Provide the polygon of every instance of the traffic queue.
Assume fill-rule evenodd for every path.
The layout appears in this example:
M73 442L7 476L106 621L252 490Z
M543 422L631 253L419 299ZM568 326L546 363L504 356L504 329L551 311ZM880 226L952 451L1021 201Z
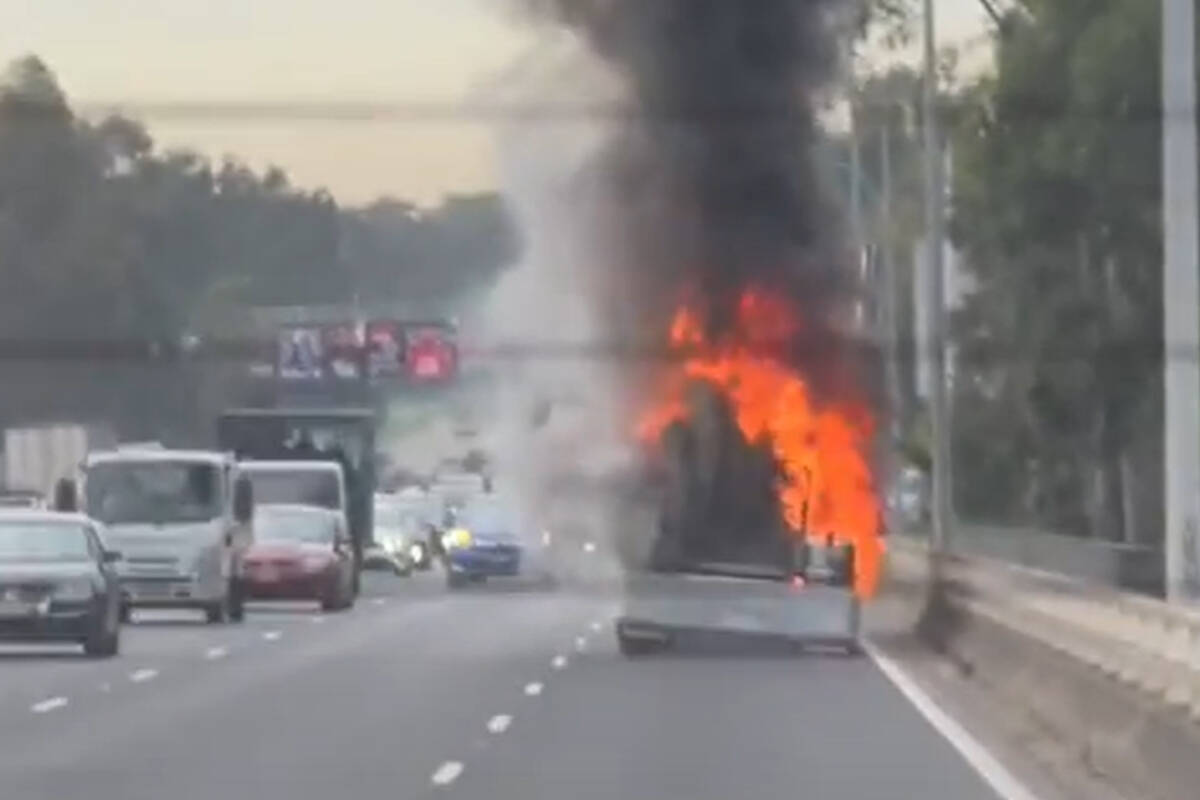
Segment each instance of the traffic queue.
M441 566L451 589L494 576L519 574L529 566L516 517L486 479L469 473L436 475L430 486L361 495L366 482L361 462L301 440L282 458L259 452L246 459L246 448L224 451L170 449L150 442L88 453L74 476L59 480L51 502L0 506L0 642L76 642L88 656L103 657L119 653L121 628L141 609L184 609L197 611L208 625L242 622L248 604L257 601L308 601L331 613L351 608L360 592L362 569L386 569L402 577Z

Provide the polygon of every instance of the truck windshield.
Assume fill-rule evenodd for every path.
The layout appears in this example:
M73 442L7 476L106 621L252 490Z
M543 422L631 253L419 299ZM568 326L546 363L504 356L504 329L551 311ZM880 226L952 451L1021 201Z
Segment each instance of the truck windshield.
M218 466L208 463L165 461L136 462L123 461L94 464L88 469L86 484L87 507L91 515L109 524L149 523L154 524L207 521L222 515L221 475Z
M253 485L255 502L267 504L300 504L338 510L342 509L342 500L337 473L330 470L308 471L293 469L255 469L245 471Z

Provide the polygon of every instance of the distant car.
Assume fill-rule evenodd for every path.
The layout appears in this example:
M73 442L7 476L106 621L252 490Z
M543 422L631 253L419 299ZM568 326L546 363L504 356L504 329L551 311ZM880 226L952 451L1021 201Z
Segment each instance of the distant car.
M529 537L534 535L519 513L505 502L493 497L468 504L458 513L454 525L444 535L442 541L448 588L458 588L472 582L482 582L492 577L511 577L528 574L534 571L533 547ZM539 565L544 581L552 581L553 577L543 565ZM540 542L541 533L535 535Z
M270 600L315 600L327 611L347 609L354 604L354 556L344 516L339 510L302 505L268 504L258 506L255 515L255 539L244 559L244 585L247 599Z
M0 641L65 641L81 643L87 656L108 657L118 653L122 594L114 564L121 556L105 547L101 525L85 516L71 513L7 510L0 512Z
M422 493L419 497L381 494L376 497L374 517L374 539L364 552L364 566L371 568L387 568L401 575L410 574L413 569L428 569L432 560L427 539L429 527L426 517L426 502Z

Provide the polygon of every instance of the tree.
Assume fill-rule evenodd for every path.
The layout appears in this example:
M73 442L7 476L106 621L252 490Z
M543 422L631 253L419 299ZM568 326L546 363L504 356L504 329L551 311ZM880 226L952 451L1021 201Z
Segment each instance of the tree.
M1158 437L1160 278L1158 59L1158 5L1140 0L1028 0L1021 11L1005 15L996 40L996 70L963 90L956 103L952 236L966 257L980 287L954 325L966 364L959 390L958 487L1003 486L1003 502L959 494L965 510L1034 520L1060 529L1112 538L1127 536L1130 460L1143 441ZM1148 453L1145 474L1152 474L1154 457Z

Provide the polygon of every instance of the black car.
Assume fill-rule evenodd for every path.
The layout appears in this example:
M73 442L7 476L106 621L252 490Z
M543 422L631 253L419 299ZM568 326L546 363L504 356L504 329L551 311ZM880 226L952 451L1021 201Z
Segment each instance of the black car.
M86 655L97 657L115 656L119 648L121 594L114 565L120 554L106 550L98 523L80 514L27 511L0 511L0 641L34 642L69 641L82 643Z

